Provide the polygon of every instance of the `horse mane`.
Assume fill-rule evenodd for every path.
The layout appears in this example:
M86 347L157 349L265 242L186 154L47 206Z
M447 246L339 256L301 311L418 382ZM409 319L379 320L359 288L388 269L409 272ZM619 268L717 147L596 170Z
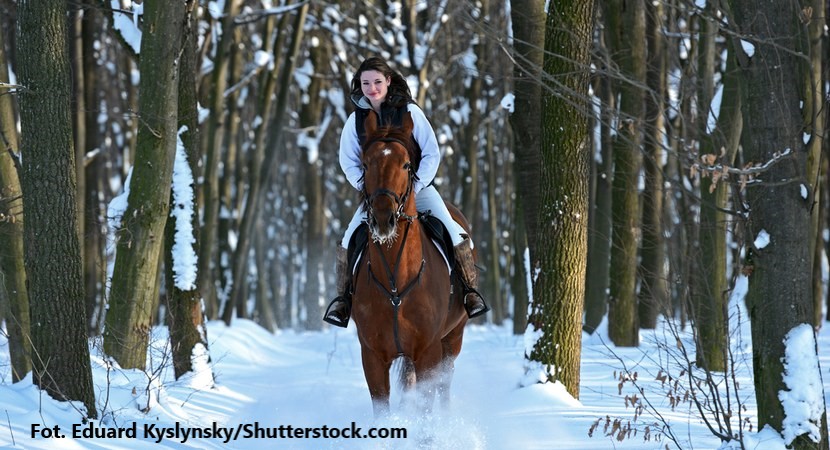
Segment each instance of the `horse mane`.
M370 134L367 134L361 150L364 155L371 146L378 141L390 141L402 143L407 151L407 152L411 152L411 147L412 143L411 136L411 131L407 131L405 127L388 124L389 125L380 126Z

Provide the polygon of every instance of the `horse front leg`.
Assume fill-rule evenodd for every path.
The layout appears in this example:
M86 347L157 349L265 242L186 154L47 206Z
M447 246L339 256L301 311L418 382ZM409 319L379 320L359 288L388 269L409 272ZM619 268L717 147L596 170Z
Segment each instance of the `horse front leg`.
M417 389L421 410L426 413L431 412L436 392L440 384L440 376L442 361L442 347L440 341L435 343L423 352L415 363L416 376L417 382Z
M454 373L454 362L460 351L462 346L464 326L467 321L464 321L441 340L442 348L442 353L441 370L439 375L438 394L441 407L446 410L450 407L450 387Z
M374 416L377 418L389 415L390 408L389 403L390 389L389 370L392 362L385 362L370 350L362 349L362 362L365 376L372 401Z

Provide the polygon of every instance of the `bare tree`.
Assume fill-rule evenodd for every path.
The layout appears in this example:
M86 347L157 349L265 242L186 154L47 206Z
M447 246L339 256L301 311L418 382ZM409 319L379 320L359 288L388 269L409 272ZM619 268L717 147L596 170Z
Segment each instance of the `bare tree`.
M783 379L785 359L785 338L796 326L813 323L812 287L807 277L812 273L811 260L813 241L810 237L813 187L808 185L807 162L808 152L803 140L803 119L801 106L804 94L802 73L809 67L806 47L808 14L792 2L772 3L745 0L731 0L736 31L744 44L738 54L739 75L742 81L742 110L744 119L743 148L747 163L766 168L747 184L745 195L748 211L748 252L745 264L750 272L747 300L752 326L754 384L758 408L759 429L767 425L782 431L786 412L778 393L788 391ZM827 447L827 425L825 412L809 419L820 429L820 434L805 433L794 437L790 445L796 449L817 449ZM822 386L819 372L817 384ZM823 394L816 401L824 402Z
M31 369L30 353L31 345L29 338L30 331L29 302L24 259L23 232L23 203L17 163L13 156L19 149L15 112L12 97L0 89L0 250L0 277L3 281L0 286L0 313L6 320L13 383L21 380ZM5 48L3 24L0 22L0 85L9 85L9 72Z
M186 0L161 1L152 0L145 2L144 29L140 67L141 74L139 104L140 123L136 151L136 162L133 169L127 208L123 216L118 234L117 251L104 338L104 350L124 368L145 368L150 329L158 301L159 267L169 206L177 133L178 101L178 67L181 51L186 5Z
M586 111L588 107L588 72L594 20L594 1L575 0L550 3L547 18L545 45L546 53L544 67L546 88L543 94L541 149L542 156L541 205L538 227L539 239L537 276L534 285L533 304L530 322L543 331L528 357L543 365L549 381L561 381L575 399L579 397L581 338L581 319L583 311L584 281L587 254L588 176L591 148Z
M56 399L81 401L86 408L85 416L92 418L97 417L86 333L83 283L75 195L75 167L70 108L70 72L66 38L67 31L65 2L60 0L37 1L21 0L18 4L18 17L16 38L18 78L21 87L18 95L21 119L22 187L23 194L26 273L28 280L32 325L31 331L33 375L34 383Z
M606 16L609 47L621 73L617 86L617 91L620 98L619 113L619 127L613 152L614 168L612 217L613 225L610 269L609 337L617 346L637 346L639 342L639 327L636 288L637 254L640 225L638 181L642 157L642 126L644 122L644 85L647 65L646 60L645 5L643 0L625 1L609 1Z

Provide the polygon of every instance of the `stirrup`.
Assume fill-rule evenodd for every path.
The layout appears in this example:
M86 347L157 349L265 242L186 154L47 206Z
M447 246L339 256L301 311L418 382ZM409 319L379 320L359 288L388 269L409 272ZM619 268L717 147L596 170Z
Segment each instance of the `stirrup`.
M332 300L325 311L323 320L330 324L338 327L347 328L350 320L350 308L349 301L343 296L339 296ZM336 310L331 309L337 302L343 302L344 306ZM339 315L341 314L345 315L345 319Z
M477 290L470 288L464 289L464 301L463 305L467 314L469 319L473 319L483 315L490 311L490 307L486 303L483 298ZM467 303L466 298L468 294L473 294L480 299L480 302L482 306L476 309L472 309L472 306Z

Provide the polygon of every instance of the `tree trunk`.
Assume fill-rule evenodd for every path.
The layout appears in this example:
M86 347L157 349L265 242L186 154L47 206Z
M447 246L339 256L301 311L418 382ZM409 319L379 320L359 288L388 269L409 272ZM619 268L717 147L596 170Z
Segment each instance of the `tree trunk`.
M670 315L665 266L665 248L663 236L663 154L663 140L665 135L664 118L666 92L665 30L663 18L664 14L662 2L647 2L648 63L646 82L650 93L646 97L644 151L645 155L644 162L645 185L642 200L642 234L640 272L641 282L638 311L640 327L650 329L656 328L658 314Z
M823 75L826 68L822 61L823 53L823 31L826 24L825 14L826 2L819 0L810 0L805 2L812 8L812 20L808 23L810 70L804 72L805 100L804 112L805 133L809 133L810 139L808 144L807 181L808 185L814 188L814 194L811 217L811 238L815 243L813 251L812 266L814 275L812 286L815 311L813 325L820 328L822 320L822 305L823 295L822 274L823 230L822 210L820 206L824 200L820 186L822 178L827 174L823 171L826 161L822 159L827 116L824 99L826 95L825 82Z
M694 322L697 329L697 364L712 371L725 371L727 367L727 312L729 287L727 279L727 245L728 219L726 210L730 186L727 181L714 182L715 173L706 171L700 182L700 227L699 231L700 257L696 265L700 271L694 291L695 297L692 301ZM741 102L738 80L735 74L736 67L734 53L734 47L730 47L726 70L723 76L723 90L717 122L713 130L707 134L705 128L699 128L701 155L710 154L719 156L718 162L723 166L732 166L737 152L742 129ZM705 127L705 120L699 127Z
M615 113L616 98L612 87L610 72L612 65L606 49L603 60L602 73L599 78L597 93L600 98L600 160L595 163L595 175L593 181L593 189L588 248L589 253L586 271L585 317L583 327L586 332L593 333L601 323L608 310L609 266L610 262L612 219L611 209L612 205L612 185L614 174L613 155L612 118Z
M641 133L644 115L644 93L641 87L644 83L646 66L645 55L645 11L644 0L623 1L616 0L608 2L608 32L614 35L608 41L616 62L620 68L622 81L618 85L620 104L619 128L614 150L614 168L612 219L612 240L610 270L609 337L616 346L637 346L639 342L639 330L636 285L638 238L640 234L639 193L638 182L640 170L643 137Z
M540 197L541 149L541 131L542 121L541 105L542 81L541 72L544 61L545 21L544 1L536 0L519 0L512 2L511 15L513 26L515 60L514 73L514 90L515 94L514 111L510 118L515 140L514 148L515 158L515 177L517 181L517 196L521 198L522 210L527 231L527 240L530 250L531 266L535 258Z
M218 314L219 308L215 283L214 265L216 264L217 230L219 211L219 183L218 170L225 130L225 100L224 96L227 85L227 76L230 48L233 43L232 22L239 12L241 0L227 0L222 22L222 31L220 40L216 49L210 89L210 113L206 127L207 139L206 161L203 174L202 197L198 204L203 205L203 223L200 235L201 241L199 255L198 271L201 275L200 293L205 297L207 318L215 318Z
M177 279L180 274L174 274L175 261L172 259L183 251L176 251L176 244L183 246L189 245L195 255L199 241L199 207L195 193L195 180L189 192L181 194L189 195L193 202L192 215L190 219L190 227L192 231L192 241L183 240L177 244L175 234L181 217L173 216L168 220L166 235L167 239L166 258L166 288L168 295L169 332L172 352L174 372L176 379L193 370L210 370L208 364L208 345L204 311L204 302L199 290L198 271L195 280L188 281ZM180 64L178 95L178 118L179 130L188 129L180 136L185 149L176 150L185 152L188 167L174 167L176 171L189 169L191 178L201 157L201 152L196 91L196 74L198 73L197 54L196 14L194 8L195 2L189 1L182 44L183 48ZM177 206L175 202L177 195L171 197L171 205Z
M319 144L326 130L317 128L304 137L305 142L310 142L312 147L303 148L307 154L299 156L304 168L302 172L305 176L305 196L308 207L305 211L305 234L307 255L305 271L306 279L306 292L305 296L308 300L309 308L305 326L309 329L317 330L322 328L323 307L326 299L322 274L329 271L323 271L323 266L326 243L326 220L323 165L319 153L321 149ZM300 111L300 129L307 129L320 124L323 104L320 93L325 90L322 77L313 77L307 91L308 102L304 103ZM321 45L310 47L310 58L313 68L320 68L332 58L330 49ZM312 37L314 41L321 41L320 36L315 33ZM314 308L315 300L319 306Z
M106 283L106 265L103 261L103 250L106 246L103 242L105 233L101 232L103 215L100 211L105 192L104 183L109 179L104 162L103 150L103 138L99 121L99 112L97 108L88 108L83 111L85 123L85 140L88 151L98 150L97 154L85 163L86 191L78 193L86 196L85 210L81 211L87 232L82 241L84 258L84 270L87 322L89 336L95 336L101 333L105 306L103 291ZM92 0L84 0L85 9L82 18L82 53L84 72L84 92L86 105L100 105L104 96L101 89L100 70L95 46L101 41L103 16L97 8L91 6Z
M0 90L0 249L0 275L3 281L0 285L0 290L5 292L5 296L0 292L0 299L5 299L8 305L2 312L6 322L13 382L21 381L31 369L30 317L28 292L24 259L23 230L23 201L17 163L12 157L12 152L16 153L20 151L12 96ZM5 31L0 23L0 84L9 84L9 73L5 50Z
M28 278L32 326L33 382L56 399L81 401L86 408L85 417L97 418L85 324L84 297L75 194L75 169L70 110L70 69L67 48L66 3L60 0L19 0L17 32L18 81L23 86L18 95L21 117L21 152L23 156L22 189L23 193L26 273Z
M163 3L159 0L145 1L144 30L139 68L142 75L140 84L139 105L140 122L136 150L136 163L133 170L127 208L122 218L116 246L116 257L112 280L112 286L104 336L104 350L124 368L145 369L150 330L158 299L158 271L168 213L177 135L178 89L178 69L185 13L185 0L179 0Z
M749 0L733 0L734 22L741 37L755 47L753 54L738 53L739 71L743 82L742 103L745 128L742 143L747 162L756 165L770 165L745 189L749 212L747 266L751 267L747 300L752 327L754 383L758 408L758 429L768 425L781 432L786 413L778 393L789 390L784 381L785 338L790 331L813 320L812 288L809 282L812 241L810 237L811 186L806 186L808 150L803 141L803 71L807 69L800 39L807 40L807 28L798 16L800 11L790 3L760 2ZM826 412L810 419L820 430L820 435L812 437L805 433L786 443L796 449L827 448ZM806 400L824 403L823 388L820 397ZM822 387L820 369L817 380L809 380ZM781 160L773 164L774 157L783 153Z
M543 71L575 95L569 99L554 95L554 85L551 80L543 94L541 147L542 153L541 205L545 205L539 213L539 230L538 275L535 280L531 321L542 332L527 358L541 364L548 381L560 381L574 398L579 398L581 335L585 271L587 256L588 176L591 151L587 114L591 104L588 97L588 70L592 38L594 1L574 0L551 3L547 17L545 48L548 53Z

